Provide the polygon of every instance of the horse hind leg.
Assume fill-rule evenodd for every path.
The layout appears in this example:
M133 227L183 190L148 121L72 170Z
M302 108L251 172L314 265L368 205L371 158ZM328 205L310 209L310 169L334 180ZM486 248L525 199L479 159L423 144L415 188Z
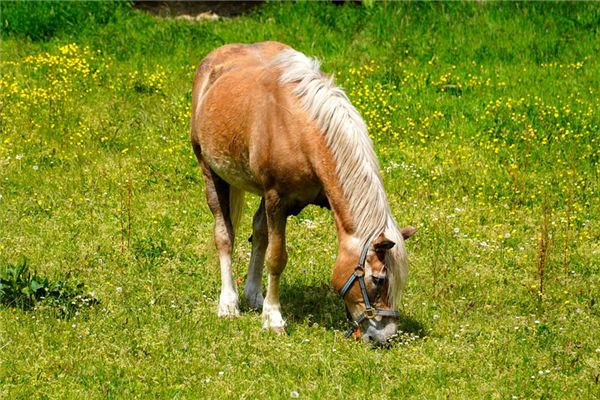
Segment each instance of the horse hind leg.
M214 227L214 238L219 258L221 273L221 291L218 309L218 316L239 316L237 286L232 273L232 255L234 246L235 230L240 218L244 195L244 191L231 186L218 176L203 162L201 162L205 180L207 202L215 220Z
M265 254L268 242L267 231L267 224L265 210L265 202L263 198L259 207L255 214L253 221L252 244L252 252L249 267L248 276L244 290L244 295L248 302L249 308L258 309L262 308L264 300L262 290L262 276Z

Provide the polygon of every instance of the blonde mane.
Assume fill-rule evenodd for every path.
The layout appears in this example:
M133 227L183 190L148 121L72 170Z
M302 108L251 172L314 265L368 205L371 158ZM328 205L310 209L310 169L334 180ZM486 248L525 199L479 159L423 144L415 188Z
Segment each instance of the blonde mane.
M299 98L304 108L317 123L325 137L328 146L332 152L336 163L336 172L355 222L355 236L365 245L369 239L382 233L397 244L386 254L386 263L389 274L389 302L396 307L399 303L407 274L407 259L402 235L391 213L379 169L379 164L365 122L341 88L335 86L332 78L326 76L320 70L320 62L292 49L284 49L270 63L281 70L280 84L296 83L293 93Z

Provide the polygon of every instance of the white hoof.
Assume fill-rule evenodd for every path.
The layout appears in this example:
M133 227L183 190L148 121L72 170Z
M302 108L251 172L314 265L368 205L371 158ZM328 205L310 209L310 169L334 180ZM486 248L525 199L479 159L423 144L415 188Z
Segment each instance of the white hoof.
M238 304L238 300L236 295L231 295L221 294L218 309L218 317L235 317L239 316L240 312Z
M238 317L240 313L239 309L237 305L238 304L231 305L227 305L219 304L218 309L218 316L221 317Z
M262 318L263 324L263 329L269 329L277 333L284 333L285 331L286 324L282 317L280 312L279 307L264 305L263 308Z

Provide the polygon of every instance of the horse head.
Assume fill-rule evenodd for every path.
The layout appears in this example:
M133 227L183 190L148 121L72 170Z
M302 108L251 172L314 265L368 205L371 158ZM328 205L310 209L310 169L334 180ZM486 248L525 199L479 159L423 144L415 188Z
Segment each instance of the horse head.
M391 292L402 288L390 288L393 272L387 267L394 262L392 251L397 244L383 233L371 240L358 252L355 244L352 249L347 246L342 247L334 270L333 287L339 291L345 302L348 317L352 325L346 336L359 329L364 341L372 341L378 344L385 344L397 333L397 320L399 315ZM418 230L413 227L406 227L401 229L402 241L414 234Z

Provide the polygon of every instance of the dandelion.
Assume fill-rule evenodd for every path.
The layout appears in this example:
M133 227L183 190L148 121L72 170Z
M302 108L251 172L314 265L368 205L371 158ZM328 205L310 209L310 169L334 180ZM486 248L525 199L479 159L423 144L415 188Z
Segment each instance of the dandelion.
M299 393L297 391L293 391L290 393L290 397L295 399L298 398L299 398Z
M39 168L37 165L35 165L31 168L33 168L33 170L37 171Z
M116 291L117 293L121 293L122 291L122 287L116 287Z

